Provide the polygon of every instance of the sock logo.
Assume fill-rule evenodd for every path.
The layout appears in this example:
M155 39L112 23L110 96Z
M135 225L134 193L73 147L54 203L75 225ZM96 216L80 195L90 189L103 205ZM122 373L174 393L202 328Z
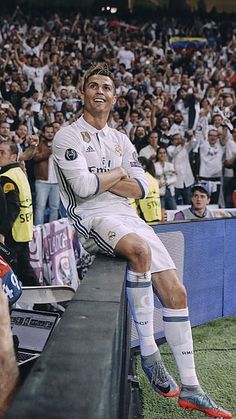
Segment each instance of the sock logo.
M150 322L146 321L138 321L134 320L135 323L139 325L146 325Z
M182 351L182 355L192 355L193 353L193 351Z

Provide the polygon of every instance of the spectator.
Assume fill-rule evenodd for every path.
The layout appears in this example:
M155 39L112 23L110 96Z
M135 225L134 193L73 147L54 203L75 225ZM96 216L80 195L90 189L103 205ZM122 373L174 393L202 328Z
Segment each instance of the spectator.
M141 149L139 155L140 157L144 157L153 161L155 161L158 148L158 133L155 131L151 131L148 135L148 140L149 144L145 147Z
M33 235L33 218L32 201L30 187L26 176L17 162L18 148L14 142L10 141L0 141L0 182L6 198L7 210L7 221L0 232L5 238L5 243L15 254L15 259L12 268L23 285L39 285L38 281L30 264L29 257L29 243L32 239Z
M172 136L176 133L178 133L183 137L185 136L186 126L184 122L184 120L182 112L179 110L178 110L174 112L174 119L169 131L169 135Z
M35 208L35 225L42 224L44 223L45 211L47 207L47 203L48 201L49 217L49 221L57 220L60 202L59 190L54 168L52 156L52 144L54 136L54 130L52 125L45 125L43 128L42 133L39 140L39 144L36 152L33 158L34 162L35 186L36 199Z
M189 157L189 153L195 145L196 141L193 136L193 132L189 130L188 133L188 141L184 138L178 133L175 133L172 137L172 144L167 148L167 152L174 166L176 174L175 191L175 197L177 205L185 205L191 203L191 187L194 182L194 178L190 164Z
M26 65L24 62L20 61L17 50L15 50L15 61L18 67L21 67L23 72L24 72L30 81L34 83L34 86L36 90L40 92L44 90L44 77L50 70L49 65L47 64L43 66L40 60L36 55L31 58L30 65Z
M171 143L171 135L169 134L170 126L170 122L167 116L162 116L159 123L159 126L157 126L157 130L159 138L158 143L159 147L162 147L167 148Z
M148 139L146 130L144 126L142 125L137 125L135 130L133 143L137 151L137 153L140 153L141 149L142 149L148 145Z
M132 67L132 65L135 59L135 55L134 54L131 50L131 44L130 42L126 42L119 50L117 57L119 64L123 64L124 65L126 70L129 71Z
M201 142L200 147L200 164L199 181L209 182L209 187L211 191L211 204L218 204L220 192L223 163L224 146L220 144L218 137L218 133L216 129L210 129L208 133L208 137L207 141Z
M164 211L164 209L172 210L176 209L175 192L176 173L174 167L172 163L168 161L167 156L167 152L164 147L160 147L157 151L155 167L156 178L158 179L159 183L160 194L161 202L161 207Z
M205 219L214 218L212 213L207 207L210 201L210 192L207 184L197 183L192 186L191 190L192 196L191 200L192 204L190 208L187 208L176 213L173 220L196 220L196 219L200 220Z

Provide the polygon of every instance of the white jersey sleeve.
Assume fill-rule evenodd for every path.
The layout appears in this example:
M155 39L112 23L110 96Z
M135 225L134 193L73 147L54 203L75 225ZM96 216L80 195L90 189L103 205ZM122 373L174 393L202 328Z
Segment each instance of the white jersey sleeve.
M82 142L74 130L72 126L68 126L59 130L56 134L53 141L53 153L57 177L61 177L60 183L63 183L63 176L71 187L75 194L81 198L86 198L97 193L99 189L99 180L96 174L89 171L87 163L83 153L83 146Z
M123 134L124 145L123 146L123 155L122 166L127 172L130 178L134 178L138 182L142 192L142 198L144 198L148 193L148 189L149 187L147 178L138 159L138 154L134 146L126 135Z

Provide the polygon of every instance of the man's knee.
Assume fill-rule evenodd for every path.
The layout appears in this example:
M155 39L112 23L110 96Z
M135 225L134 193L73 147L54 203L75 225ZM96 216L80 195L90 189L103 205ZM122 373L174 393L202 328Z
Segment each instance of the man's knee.
M145 272L150 269L151 259L151 250L147 242L146 242L136 234L131 234L133 235L128 235L124 238L121 239L117 246L115 250L117 253L122 255L127 258L130 265L130 268L138 272Z

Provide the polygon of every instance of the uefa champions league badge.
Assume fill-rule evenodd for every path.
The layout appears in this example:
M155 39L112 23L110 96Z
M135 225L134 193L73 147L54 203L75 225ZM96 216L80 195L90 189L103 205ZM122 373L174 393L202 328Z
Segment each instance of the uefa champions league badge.
M74 160L78 157L78 152L77 154L76 150L72 149L67 149L65 153L65 159L69 161L73 161Z

